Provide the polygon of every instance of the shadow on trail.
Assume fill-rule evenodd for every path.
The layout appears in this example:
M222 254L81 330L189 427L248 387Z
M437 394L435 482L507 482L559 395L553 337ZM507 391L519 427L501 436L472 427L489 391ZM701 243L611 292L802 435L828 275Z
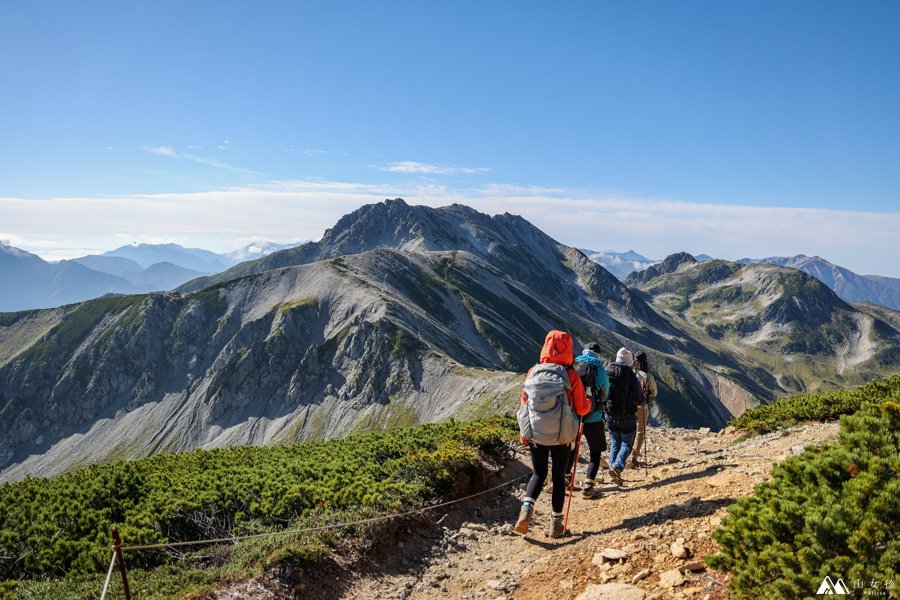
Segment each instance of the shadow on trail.
M538 540L527 539L529 543L548 549L562 545L568 545L590 537L601 535L618 531L633 531L643 527L690 518L705 517L713 514L721 508L728 506L734 502L737 498L723 498L713 500L699 501L690 505L680 504L670 504L637 517L625 519L621 524L608 527L603 529L578 532L573 533L572 538L561 544L543 543Z
M623 491L646 489L652 489L686 481L712 476L727 468L738 467L738 464L719 464L709 466L703 470L684 473L663 479L635 486L630 485L626 485Z

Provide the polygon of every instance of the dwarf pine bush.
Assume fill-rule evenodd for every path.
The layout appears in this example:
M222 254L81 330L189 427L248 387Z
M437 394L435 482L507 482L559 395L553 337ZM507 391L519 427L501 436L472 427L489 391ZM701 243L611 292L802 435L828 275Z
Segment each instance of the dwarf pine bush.
M758 433L768 432L784 426L807 420L825 420L836 419L842 415L855 413L867 402L878 402L900 393L900 373L881 380L872 382L861 387L850 390L838 390L809 394L799 394L748 410L730 422L732 426Z
M51 478L29 478L0 486L0 556L12 558L0 560L0 582L7 579L57 579L65 576L102 572L108 564L110 548L109 526L117 526L126 544L151 544L275 531L321 520L340 521L345 514L362 513L367 515L403 511L449 493L460 476L474 480L480 472L481 453L497 451L518 432L512 417L493 417L474 422L449 422L389 430L327 441L311 441L276 447L238 447L154 456L87 467ZM130 567L151 568L170 561L171 557L160 550L126 555Z
M878 582L882 592L897 594L899 589L884 590L887 585L900 586L900 538L896 535L900 528L900 391L894 390L890 397L880 403L867 404L855 414L841 417L841 429L837 443L818 448L808 448L802 455L791 457L774 467L772 480L757 487L754 495L737 501L712 537L721 545L721 552L706 559L709 565L733 573L733 592L741 597L776 598L814 597L825 576L840 578L853 589L855 582Z

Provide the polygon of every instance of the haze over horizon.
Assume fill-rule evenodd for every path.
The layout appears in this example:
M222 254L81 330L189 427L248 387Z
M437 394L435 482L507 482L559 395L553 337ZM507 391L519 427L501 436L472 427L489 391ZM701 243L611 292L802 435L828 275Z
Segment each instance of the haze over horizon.
M282 242L318 238L343 215L364 204L396 197L432 207L461 202L485 213L519 213L562 243L595 250L632 249L654 259L681 250L724 258L817 255L862 274L899 277L900 81L890 75L900 59L900 42L894 32L900 10L894 3L761 2L750 5L643 3L640 7L579 3L569 6L387 3L267 4L208 2L127 5L105 2L7 3L0 7L1 96L0 111L8 117L0 144L0 239L51 260L101 252L132 242L171 242L225 253L256 239Z

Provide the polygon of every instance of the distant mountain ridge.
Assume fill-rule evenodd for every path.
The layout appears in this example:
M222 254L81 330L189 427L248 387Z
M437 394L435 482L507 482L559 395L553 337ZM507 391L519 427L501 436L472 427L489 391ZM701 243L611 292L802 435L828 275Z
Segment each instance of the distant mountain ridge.
M601 252L587 249L580 250L589 258L601 265L618 278L623 281L631 272L637 271L641 271L654 264L659 261L652 260L645 257L632 250L621 253L610 251L605 251Z
M718 346L761 366L774 377L783 389L798 392L838 386L851 373L860 382L880 377L900 369L900 321L896 312L865 305L850 305L822 282L803 271L765 264L742 264L721 260L699 262L685 252L668 257L659 264L629 276L625 283L643 292L652 305L687 330L712 339L711 348Z
M900 310L900 279L871 275L860 275L843 267L838 266L819 256L812 257L801 254L790 257L771 257L760 259L743 258L736 262L743 264L758 263L771 264L798 269L808 273L824 283L841 297L849 302L869 302L885 306L894 310Z
M249 257L259 257L296 244L278 244L270 242L255 242L228 253L216 254L202 249L186 248L176 244L135 244L124 246L100 255L89 255L52 263L0 241L0 279L8 283L0 291L0 312L54 307L100 297L106 294L130 294L173 289L195 278L223 270Z
M107 298L49 310L0 315L0 429L9 433L0 440L0 480L58 471L72 464L199 447L270 443L339 435L381 427L507 411L516 406L523 372L536 361L547 329L571 331L578 345L597 340L609 359L620 345L647 351L661 390L652 410L655 421L683 426L719 426L748 407L791 391L853 383L873 372L900 368L896 313L849 306L812 277L792 269L711 261L699 264L688 255L666 258L648 279L634 273L631 289L581 252L557 242L519 215L485 215L461 204L432 209L395 199L363 207L343 217L318 241L283 250L183 285L180 293ZM771 327L752 318L762 314L772 321Z

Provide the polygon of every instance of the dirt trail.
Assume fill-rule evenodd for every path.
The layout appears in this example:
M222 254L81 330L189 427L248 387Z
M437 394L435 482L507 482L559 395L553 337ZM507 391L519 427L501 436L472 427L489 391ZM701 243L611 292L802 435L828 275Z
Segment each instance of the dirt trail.
M574 493L569 524L572 535L556 540L549 538L549 488L540 495L530 533L523 537L511 531L524 493L525 481L454 506L451 512L434 511L417 519L387 526L364 548L348 545L336 550L328 564L311 572L271 573L221 589L212 596L218 600L316 599L399 600L451 599L582 600L649 600L667 598L722 599L728 576L705 569L702 558L719 550L710 536L732 501L751 494L755 485L768 479L773 464L807 447L835 440L839 427L837 422L808 424L741 441L740 432L713 434L703 430L649 428L649 468L624 471L625 488L604 482L602 497L588 500ZM489 486L531 473L525 456L508 460ZM626 556L623 561L600 558L603 554ZM582 477L586 459L584 451L578 477Z
M364 565L341 592L342 597L368 600L446 598L469 600L485 598L543 599L604 598L720 598L727 578L702 566L702 557L718 550L710 534L734 499L751 494L754 485L767 479L772 465L807 445L824 443L836 439L838 423L805 425L742 441L736 432L717 435L695 430L656 428L650 429L650 468L624 471L625 489L605 482L601 498L587 500L574 493L570 518L571 536L558 540L549 539L549 489L540 495L531 532L525 537L510 532L524 489L524 483L483 497L477 503L444 517L440 524L415 532ZM499 476L509 478L528 471L521 460L510 462ZM602 561L599 554L609 547L629 554L624 561ZM689 556L676 559L672 547L681 538ZM636 589L608 586L585 589L601 583L633 585Z

